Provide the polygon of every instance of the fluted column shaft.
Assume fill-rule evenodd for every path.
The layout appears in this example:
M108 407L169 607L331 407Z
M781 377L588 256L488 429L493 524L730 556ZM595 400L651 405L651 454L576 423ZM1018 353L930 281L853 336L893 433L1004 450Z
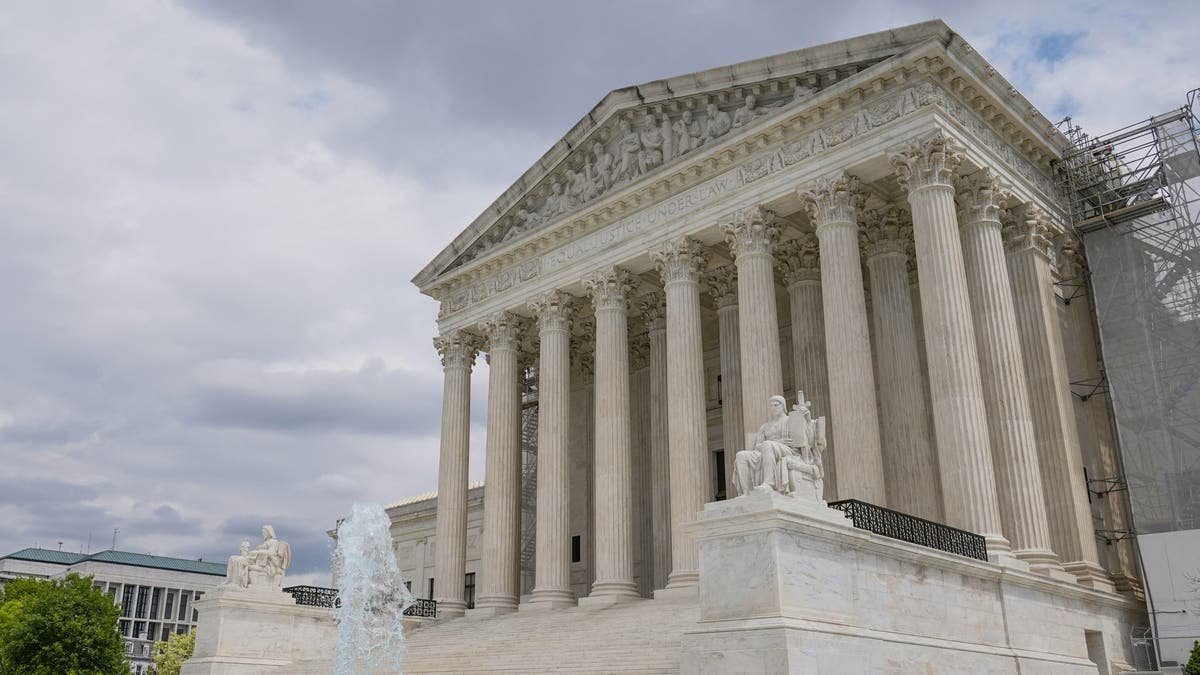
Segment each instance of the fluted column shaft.
M505 313L492 318L482 326L488 343L489 378L487 431L485 457L485 482L487 494L484 504L482 541L482 558L488 562L481 570L476 608L496 613L516 610L520 593L519 576L521 439L521 397L520 386L519 321L515 316Z
M610 268L591 274L584 283L595 308L595 456L594 460L596 577L589 597L638 597L633 577L632 550L632 465L627 296L633 285L631 274L618 268Z
M699 579L698 550L693 537L683 531L682 525L695 519L704 503L704 494L707 442L703 352L701 329L699 275L706 257L700 244L688 239L679 239L668 243L653 252L664 282L666 301L668 440L670 464L670 500L672 531L672 567L666 588L697 586Z
M780 231L773 221L774 215L758 207L740 211L733 222L722 226L734 257L737 271L738 316L743 428L756 428L770 418L768 399L783 393L781 354L773 268L772 249ZM743 449L744 439L738 443L738 451Z
M1058 568L1058 561L1051 549L1045 502L1024 366L1012 297L1012 287L1005 261L999 211L1002 204L1002 195L988 172L982 172L962 185L959 196L962 207L962 242L974 330L978 347L982 386L988 413L988 431L991 444L1003 530L1010 541L1015 555L1037 569Z
M908 228L898 220L898 214L888 212L874 215L866 231L866 253L870 277L881 416L880 421L889 508L939 522L942 516L940 480L924 396L924 373L920 367L915 323L907 272L907 250Z
M795 388L805 392L805 396L811 403L811 413L814 418L825 416L831 424L828 378L826 359L825 334L818 241L814 233L805 231L797 238L786 243L778 255L790 301L791 331ZM829 437L824 454L824 499L835 502L837 495L836 462L834 458L835 438Z
M1007 264L1012 283L1016 315L1029 390L1032 416L1038 447L1052 547L1067 571L1075 575L1082 585L1113 591L1113 585L1099 564L1069 386L1069 378L1057 314L1050 259L1052 246L1046 237L1048 228L1034 212L1014 219L1005 233L1009 250Z
M820 181L801 195L806 199L819 242L822 293L829 390L839 497L857 499L880 505L887 505L884 480L870 339L858 240L857 209L861 201L856 180L848 175Z
M953 176L960 158L948 149L946 140L940 134L910 147L905 153L892 156L911 206L934 417L946 516L950 525L984 535L992 557L1009 556L1009 545L1002 532L977 353L954 198Z
M745 438L743 418L739 316L737 273L734 267L725 266L713 271L709 278L709 291L717 308L718 320L721 384L720 388L724 458L725 492L728 497L735 496L736 486L733 476L734 457L738 451L745 449Z
M437 337L434 342L442 357L444 378L436 524L435 595L442 615L448 617L462 616L466 611L465 589L467 505L470 411L470 376L480 342L476 337L462 330Z
M535 570L535 586L530 599L530 604L551 607L572 605L576 601L570 585L570 501L569 497L570 359L571 297L559 292L550 292L529 305L537 319L539 334L539 388Z
M670 473L667 390L667 338L664 299L661 293L654 293L641 300L642 315L648 329L649 351L648 361L650 396L650 508L652 535L652 589L665 588L671 568L671 541L672 535L670 497L671 478Z

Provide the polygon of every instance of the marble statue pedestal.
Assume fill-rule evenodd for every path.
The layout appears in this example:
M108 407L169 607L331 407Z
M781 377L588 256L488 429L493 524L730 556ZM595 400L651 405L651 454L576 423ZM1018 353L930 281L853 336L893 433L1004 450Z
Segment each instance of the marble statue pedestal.
M289 666L299 661L330 657L337 638L337 630L330 609L296 605L292 596L272 587L261 590L221 587L194 603L199 615L195 651L182 668L181 675L253 675L266 672L287 672Z
M710 674L836 673L863 672L1090 674L1116 672L1131 660L1126 640L1131 626L1146 619L1136 601L1025 571L921 547L858 530L840 513L815 500L804 501L770 492L755 492L736 499L708 504L689 527L699 546L700 584L700 621L682 637L681 672Z

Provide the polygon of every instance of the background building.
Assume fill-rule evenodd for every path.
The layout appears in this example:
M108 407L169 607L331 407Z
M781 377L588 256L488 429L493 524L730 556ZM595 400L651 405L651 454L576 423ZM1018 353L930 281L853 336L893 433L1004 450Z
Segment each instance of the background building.
M0 558L0 584L18 577L55 578L71 573L92 577L93 587L108 595L120 609L119 631L125 640L125 649L133 673L140 675L147 673L152 662L152 645L155 640L165 640L173 633L188 633L195 627L198 617L192 605L205 593L223 582L226 572L226 564L109 550L88 555L36 548L27 548Z

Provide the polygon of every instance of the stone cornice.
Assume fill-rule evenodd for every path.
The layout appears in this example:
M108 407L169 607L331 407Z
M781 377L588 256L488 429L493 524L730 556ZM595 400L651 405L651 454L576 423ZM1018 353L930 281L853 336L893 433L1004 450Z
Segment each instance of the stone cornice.
M983 118L982 126L994 128L997 143L1009 143L1034 160L1035 168L1022 169L1022 175L1049 174L1049 162L1060 154L1066 141L998 74L940 22L932 22L924 27L930 37L925 44L829 86L788 114L772 115L747 127L747 131L696 154L688 161L655 171L653 180L643 180L606 196L574 216L496 250L447 274L444 268L451 260L442 255L413 280L425 293L441 298L447 289L443 283L470 272L486 274L495 271L495 263L506 265L618 218L666 195L697 183L738 158L776 140L791 138L889 88L928 77L953 89L954 95L965 99L965 104L942 92L937 103L959 112L968 111ZM456 244L460 240L472 242L515 207L518 198L530 192L524 187L515 197L512 188L445 251L456 259L468 244ZM672 96L660 88L651 98L641 91L641 100L667 106ZM544 159L531 172L545 177L555 164ZM584 142L586 134L563 146L559 161L564 160L567 146L575 147ZM736 85L742 89L752 85L743 78ZM532 184L523 178L514 188ZM946 44L959 51L953 54L946 51ZM832 130L834 141L843 132ZM670 91L677 95L683 90L676 88ZM919 28L915 26L893 32Z

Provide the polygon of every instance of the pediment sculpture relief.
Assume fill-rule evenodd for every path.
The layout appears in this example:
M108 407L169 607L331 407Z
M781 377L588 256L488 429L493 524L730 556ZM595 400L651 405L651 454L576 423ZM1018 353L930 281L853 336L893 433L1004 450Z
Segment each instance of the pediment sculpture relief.
M544 195L527 197L513 211L508 223L497 226L468 249L459 260L458 264L474 259L495 245L507 242L581 208L612 190L626 185L657 169L707 145L711 145L732 131L747 126L759 117L812 96L816 89L798 84L791 91L763 106L756 94L747 94L738 104L722 106L710 101L701 111L686 107L677 113L657 112L647 109L623 113L607 125L614 130L610 133L592 133L595 140L580 147L566 162L567 166L560 175L552 178Z
M771 417L753 434L747 434L747 448L737 453L734 465L734 485L739 497L755 491L773 491L803 499L822 501L824 468L823 452L827 444L824 417L813 419L811 415L811 402L806 401L803 392L799 390L796 404L791 412L787 411L785 398L779 394L770 398Z

